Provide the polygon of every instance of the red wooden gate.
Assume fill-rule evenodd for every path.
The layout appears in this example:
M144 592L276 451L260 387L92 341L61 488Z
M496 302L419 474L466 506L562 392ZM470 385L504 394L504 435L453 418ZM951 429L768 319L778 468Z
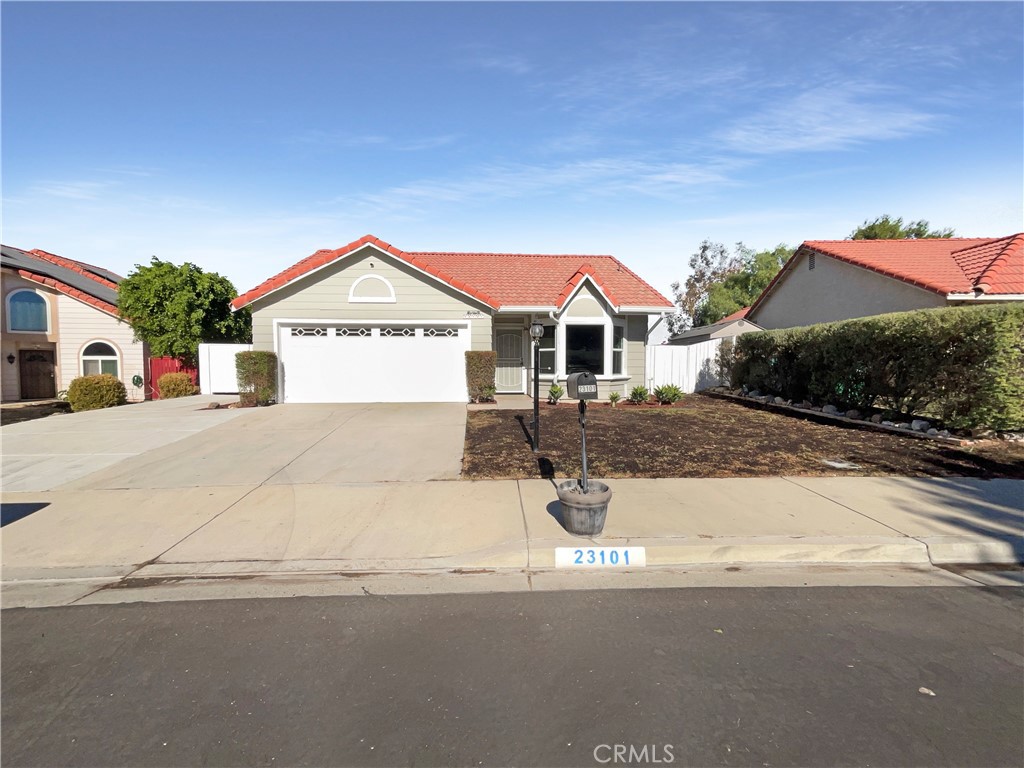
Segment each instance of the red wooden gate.
M149 359L150 371L150 380L152 391L152 399L159 399L159 392L157 386L160 376L167 373L176 373L181 372L189 374L194 385L198 386L198 369L184 366L176 358L166 357L152 357Z

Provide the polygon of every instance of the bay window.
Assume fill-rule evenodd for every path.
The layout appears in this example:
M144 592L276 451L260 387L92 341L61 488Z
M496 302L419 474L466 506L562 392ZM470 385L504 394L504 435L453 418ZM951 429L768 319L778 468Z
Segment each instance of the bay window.
M587 371L596 375L603 375L605 371L605 351L604 347L605 329L604 325L592 325L570 324L565 328L566 342L565 361L567 374L583 371Z

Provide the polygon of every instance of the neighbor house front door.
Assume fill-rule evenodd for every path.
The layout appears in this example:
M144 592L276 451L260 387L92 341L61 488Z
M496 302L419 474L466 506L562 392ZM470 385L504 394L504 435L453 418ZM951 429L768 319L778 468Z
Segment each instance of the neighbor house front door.
M20 399L47 399L56 397L54 352L50 350L21 350L19 362L20 374Z
M514 331L498 331L496 335L496 349L497 353L495 386L498 393L520 393L524 391L524 367L522 354L523 348L523 332L520 328Z

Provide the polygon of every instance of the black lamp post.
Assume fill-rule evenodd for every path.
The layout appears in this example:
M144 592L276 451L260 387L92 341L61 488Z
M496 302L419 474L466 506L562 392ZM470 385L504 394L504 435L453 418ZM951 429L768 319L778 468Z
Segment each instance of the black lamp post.
M539 395L540 388L539 375L539 343L544 334L544 326L539 321L535 321L531 324L530 331L530 335L532 339L534 352L533 361L534 409L534 419L532 423L532 437L533 443L532 448L533 452L539 451Z

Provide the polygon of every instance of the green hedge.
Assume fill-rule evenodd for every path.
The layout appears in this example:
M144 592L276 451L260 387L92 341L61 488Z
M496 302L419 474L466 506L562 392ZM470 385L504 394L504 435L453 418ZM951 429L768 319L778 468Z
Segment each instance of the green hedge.
M476 401L485 396L488 391L493 391L495 387L495 380L497 356L495 351L468 351L465 353L466 359L466 372L468 393L471 400Z
M808 400L848 408L882 408L896 413L933 416L953 428L987 427L1012 431L1024 427L1024 307L1018 303L911 311L791 329L746 334L737 338L731 379L735 387L741 385L796 401Z
M67 399L73 411L84 411L123 405L127 402L126 389L122 381L109 374L100 374L76 378L72 380L67 391Z
M244 351L236 354L236 370L241 406L264 406L276 402L277 390L278 359L275 353L267 351Z
M170 399L195 395L197 390L189 374L181 372L164 373L157 381L157 388L161 399Z

